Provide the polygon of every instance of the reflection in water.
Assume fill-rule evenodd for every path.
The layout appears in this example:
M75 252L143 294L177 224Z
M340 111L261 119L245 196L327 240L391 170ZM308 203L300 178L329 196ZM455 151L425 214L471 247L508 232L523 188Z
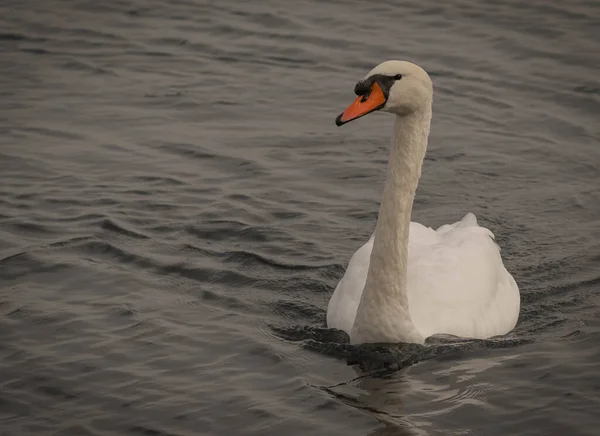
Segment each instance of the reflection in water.
M368 372L361 371L359 364L353 367L357 377L349 381L324 389L339 400L370 415L383 425L370 433L369 436L408 436L438 434L451 435L465 434L465 429L457 427L460 421L447 421L449 416L458 416L462 413L473 413L473 408L481 409L488 406L486 399L487 391L494 387L481 375L486 371L515 358L515 355L486 356L485 358L474 356L465 360L463 355L459 353L453 359L447 355L441 358L435 358L421 366L405 368L399 371L379 370ZM413 404L421 405L416 409ZM424 382L431 379L435 382ZM429 407L423 408L423 403ZM428 377L421 377L424 373ZM475 382L476 377L480 380Z
M428 435L425 431L419 429L406 414L405 393L410 388L408 380L403 371L388 373L377 372L370 374L364 374L359 368L354 367L358 377L349 382L325 389L331 394L344 403L368 413L384 425L374 430L369 436L399 436Z
M399 343L395 344L374 344L350 345L346 333L329 329L308 327L281 328L271 325L271 330L279 337L287 341L299 343L306 349L342 360L353 369L354 377L338 384L317 387L345 404L368 414L383 424L368 435L459 435L470 434L463 423L478 421L486 429L488 424L484 417L489 411L486 397L489 390L502 391L503 387L487 378L487 371L498 372L498 367L508 360L520 357L517 351L507 351L534 342L535 336L514 332L508 335L485 339L472 339L440 334L427 338L424 344Z
M462 413L472 413L471 407L480 408L487 405L485 395L493 384L481 380L482 374L507 360L517 358L520 354L513 353L494 356L490 355L495 349L512 348L531 343L534 338L515 334L483 340L462 338L449 335L435 335L427 339L425 344L365 344L352 347L347 341L347 337L331 330L318 328L272 328L278 336L289 341L302 342L305 348L344 360L353 368L356 377L336 385L320 388L344 403L367 413L384 425L369 435L391 435L470 434L463 428L451 428L460 425L460 420L446 421L449 416L458 416Z

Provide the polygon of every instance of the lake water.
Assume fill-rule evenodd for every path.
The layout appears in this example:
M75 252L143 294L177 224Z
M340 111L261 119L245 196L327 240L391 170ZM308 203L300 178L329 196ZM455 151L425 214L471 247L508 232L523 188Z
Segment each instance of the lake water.
M0 435L130 435L163 436L212 435L597 435L600 422L600 78L599 1L399 1L315 0L238 2L233 0L3 1L0 8ZM521 287L522 309L517 329L500 341L430 344L423 347L350 348L345 337L325 329L326 304L352 253L368 239L374 229L386 166L393 118L377 113L338 129L334 118L354 99L353 84L379 62L389 59L409 59L429 71L435 86L434 121L412 219L433 227L457 220L470 211L495 233L507 266ZM381 361L395 361L400 370L382 368Z

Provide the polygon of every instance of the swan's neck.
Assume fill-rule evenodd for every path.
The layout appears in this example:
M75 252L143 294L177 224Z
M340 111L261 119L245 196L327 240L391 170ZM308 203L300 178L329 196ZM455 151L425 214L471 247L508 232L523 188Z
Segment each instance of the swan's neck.
M386 179L376 227L368 274L354 325L353 342L422 342L424 338L417 332L410 318L407 291L407 276L408 244L412 207L426 150L431 118L431 110L396 118Z

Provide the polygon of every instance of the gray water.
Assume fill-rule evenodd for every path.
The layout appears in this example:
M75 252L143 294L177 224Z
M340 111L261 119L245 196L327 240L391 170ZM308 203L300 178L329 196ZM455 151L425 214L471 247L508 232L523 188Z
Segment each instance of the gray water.
M5 1L0 6L0 435L7 435L494 435L597 435L600 422L600 268L600 78L600 3L595 1L475 1L255 1ZM495 233L506 263L522 289L522 311L516 331L497 341L370 349L349 347L346 337L325 329L326 304L352 253L370 237L376 221L393 119L387 114L374 114L337 129L333 120L353 99L353 85L373 66L386 59L409 59L429 71L435 86L434 121L412 219L432 227L457 220L470 211Z

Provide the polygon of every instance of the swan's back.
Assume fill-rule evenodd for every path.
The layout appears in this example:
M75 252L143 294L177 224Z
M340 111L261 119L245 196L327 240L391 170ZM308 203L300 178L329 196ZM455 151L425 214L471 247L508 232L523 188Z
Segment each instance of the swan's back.
M515 281L503 265L499 248L493 239L494 235L487 229L479 226L474 214L467 214L461 221L440 227L435 233L435 241L409 237L408 284L408 294L410 314L416 328L425 337L438 333L446 333L464 337L483 338L505 333L513 329L517 321L520 303L519 292Z

